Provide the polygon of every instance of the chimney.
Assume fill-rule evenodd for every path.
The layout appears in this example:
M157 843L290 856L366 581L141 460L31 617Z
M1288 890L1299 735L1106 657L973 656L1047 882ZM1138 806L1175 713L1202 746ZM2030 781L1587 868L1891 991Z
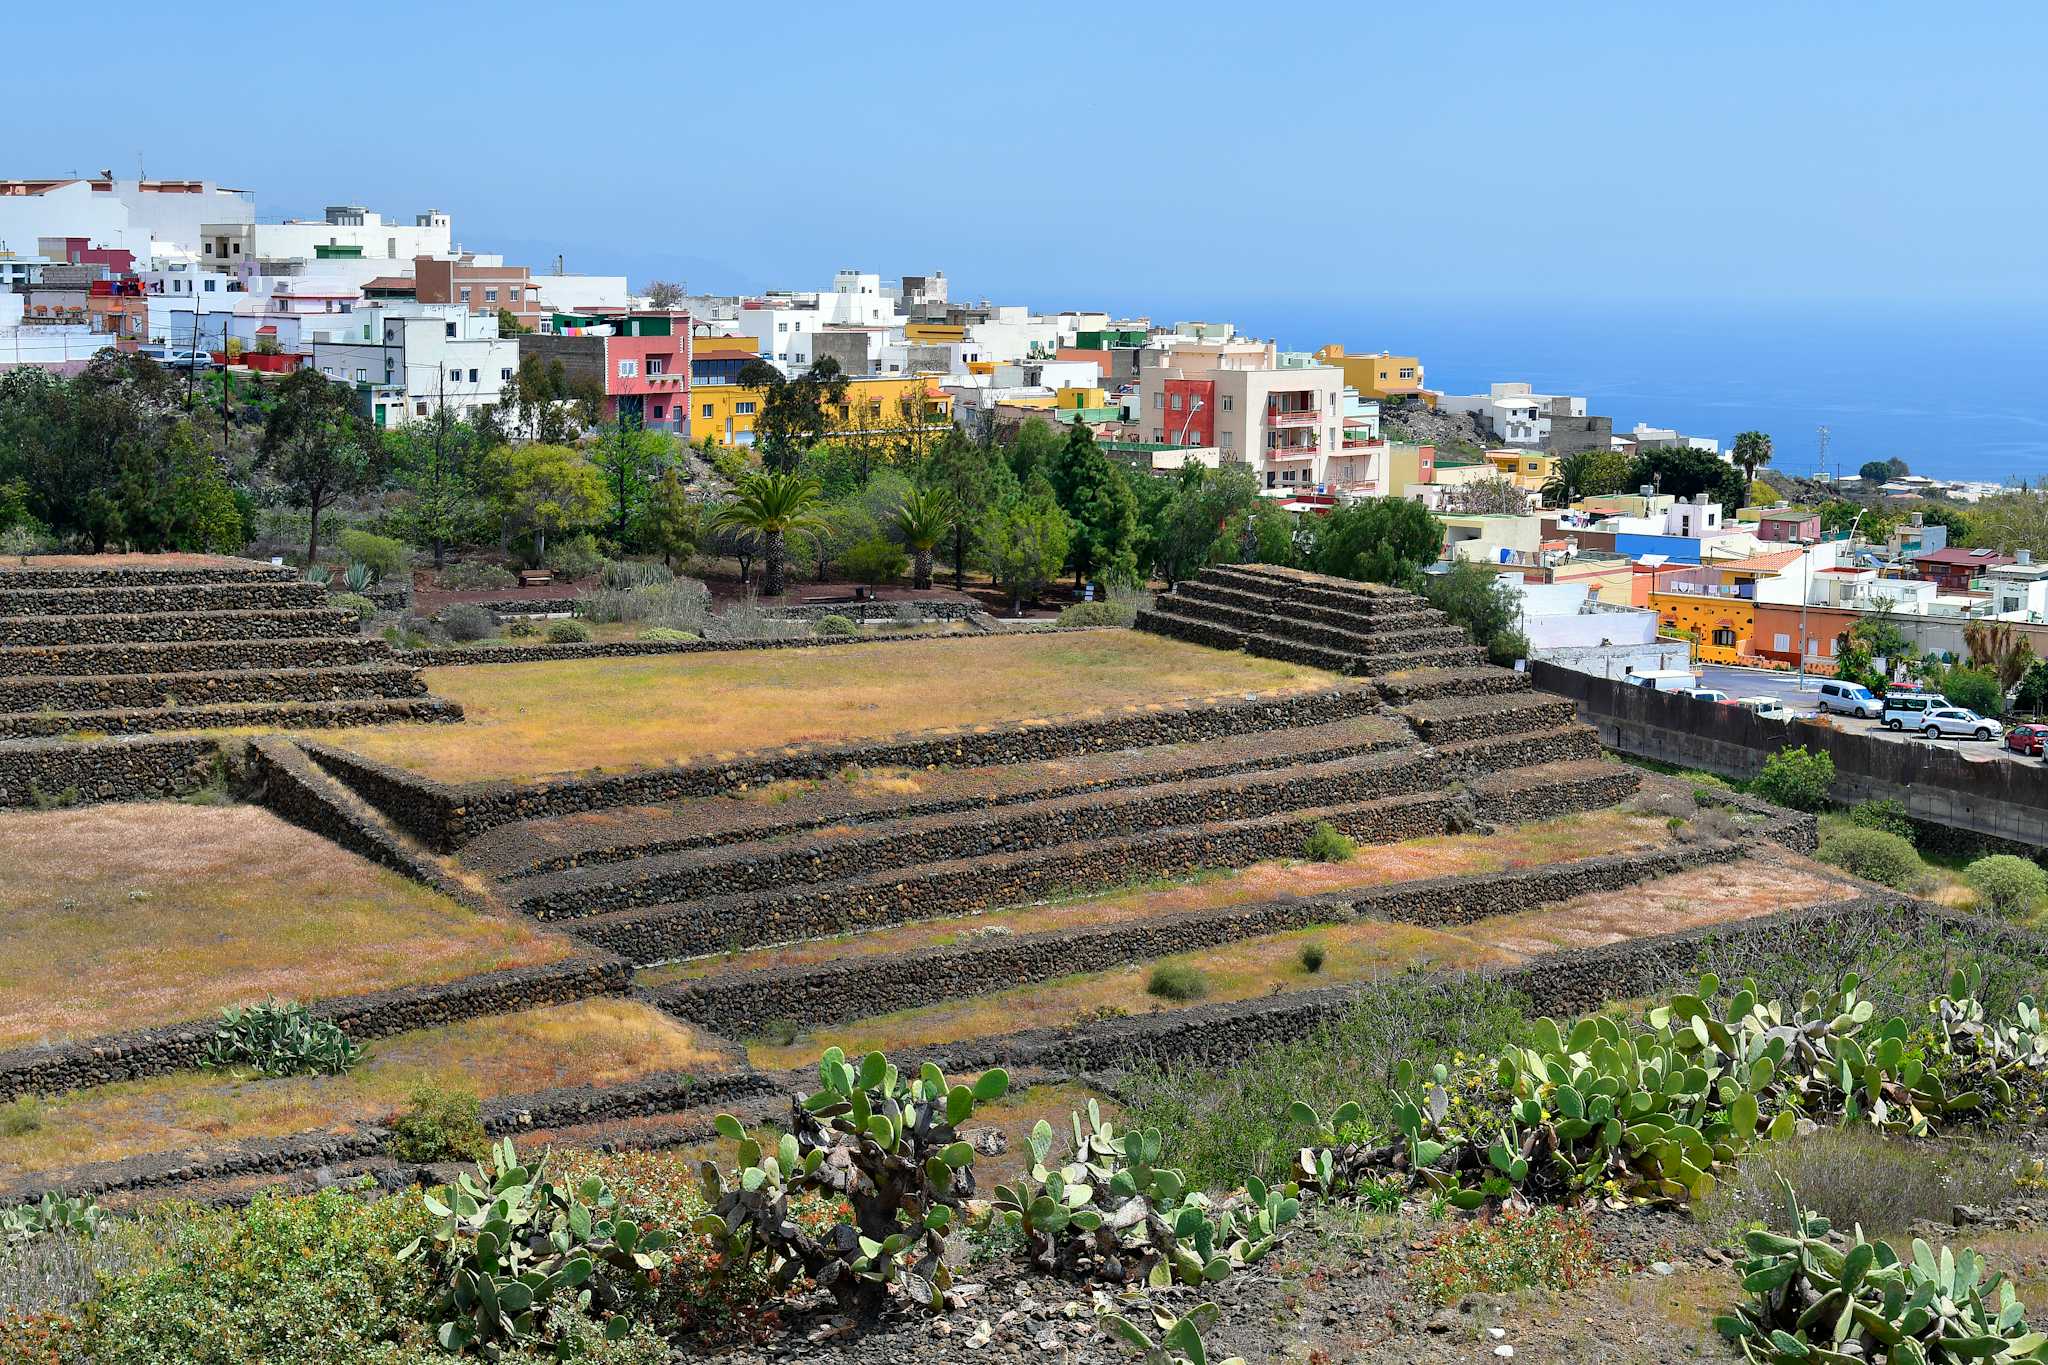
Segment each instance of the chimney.
M2030 549L2017 549L2016 554L2016 562L2018 566L2026 567L2032 565L2032 557Z
M1654 496L1654 489L1653 485L1646 484L1639 486L1639 496L1647 499Z

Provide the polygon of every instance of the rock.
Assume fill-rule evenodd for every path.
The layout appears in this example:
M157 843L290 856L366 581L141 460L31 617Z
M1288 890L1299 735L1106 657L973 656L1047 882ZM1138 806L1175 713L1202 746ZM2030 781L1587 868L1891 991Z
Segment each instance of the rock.
M1504 1359L1510 1359L1514 1357L1516 1351L1512 1345L1502 1344L1494 1348L1493 1354L1497 1357Z
M1668 1276L1674 1273L1674 1268L1670 1263L1663 1261L1652 1262L1651 1268L1652 1273L1661 1276Z
M1433 1334L1447 1334L1458 1330L1461 1325L1457 1314L1447 1308L1433 1314L1424 1325L1426 1331Z

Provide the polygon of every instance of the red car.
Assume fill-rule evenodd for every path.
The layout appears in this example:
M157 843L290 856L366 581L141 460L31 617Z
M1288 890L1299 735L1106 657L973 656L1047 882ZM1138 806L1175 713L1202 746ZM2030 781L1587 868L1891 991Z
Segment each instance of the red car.
M2048 747L2048 726L2027 724L2012 727L2006 734L2007 748L2019 753L2044 756L2044 747Z

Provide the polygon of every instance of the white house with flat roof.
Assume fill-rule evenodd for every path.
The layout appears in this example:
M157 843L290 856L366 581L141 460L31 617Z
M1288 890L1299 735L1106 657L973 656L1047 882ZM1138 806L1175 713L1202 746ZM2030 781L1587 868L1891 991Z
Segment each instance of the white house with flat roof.
M361 305L353 313L328 320L327 325L309 319L303 332L312 345L312 365L330 380L356 388L368 414L378 427L401 426L444 408L459 416L472 417L501 404L505 387L513 382L518 362L517 339L499 336L496 313L473 313L465 304L392 303Z

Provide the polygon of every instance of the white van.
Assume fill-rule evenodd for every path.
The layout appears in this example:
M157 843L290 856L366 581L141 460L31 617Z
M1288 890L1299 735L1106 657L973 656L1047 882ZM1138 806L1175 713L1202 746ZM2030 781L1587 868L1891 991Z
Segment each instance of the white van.
M1883 714L1884 704L1869 688L1861 684L1838 681L1824 681L1819 685L1816 709L1821 714L1843 714L1876 720Z
M1681 692L1693 690L1697 685L1697 678L1691 670L1671 669L1667 670L1647 670L1631 674L1629 679L1633 684L1665 692Z
M1893 731L1916 731L1921 729L1925 717L1931 711L1951 708L1951 703L1939 693L1916 691L1889 692L1884 701L1882 719L1885 726Z

